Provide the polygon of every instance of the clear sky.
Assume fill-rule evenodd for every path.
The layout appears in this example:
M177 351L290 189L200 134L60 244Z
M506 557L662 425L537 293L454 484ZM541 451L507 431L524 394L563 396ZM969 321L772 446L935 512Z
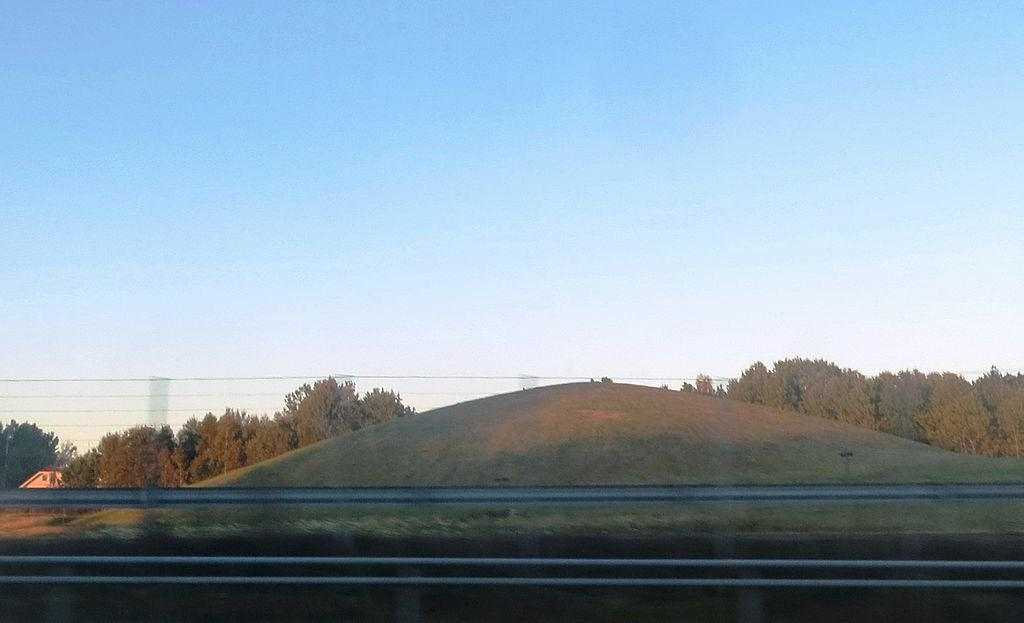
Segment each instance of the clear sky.
M0 2L0 377L213 376L343 373L655 376L736 375L749 363L793 356L823 357L868 373L903 368L962 371L1024 368L1024 6L1019 3L588 3ZM5 384L0 395L26 391Z

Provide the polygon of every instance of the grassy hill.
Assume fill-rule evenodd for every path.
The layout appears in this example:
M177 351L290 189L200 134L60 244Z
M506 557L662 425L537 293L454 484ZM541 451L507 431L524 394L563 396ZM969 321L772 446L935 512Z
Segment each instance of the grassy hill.
M1024 481L1024 461L959 455L907 440L835 422L724 399L627 384L577 383L532 389L470 401L383 424L313 445L202 483L206 486L334 486L643 484ZM853 452L847 474L840 452Z

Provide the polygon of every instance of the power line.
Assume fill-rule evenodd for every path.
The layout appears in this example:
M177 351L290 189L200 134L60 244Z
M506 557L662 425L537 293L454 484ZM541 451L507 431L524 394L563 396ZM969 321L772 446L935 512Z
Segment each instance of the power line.
M520 381L526 378L539 380L588 381L608 375L580 376L497 375L371 375L323 374L319 375L195 377L160 377L160 380L175 382L229 382L320 379L330 377L347 379L378 380L484 380ZM150 382L154 379L147 377L95 377L89 378L0 378L0 383L106 383L121 382L125 383ZM621 381L695 381L696 377L649 376L647 377L616 377ZM712 381L733 381L735 377L719 377L711 376Z
M108 408L73 409L63 408L9 408L7 409L0 409L0 413L77 413L81 414L92 413L150 413L154 410L145 408L131 409ZM214 407L216 408L198 407L163 409L159 412L176 412L219 411L226 408L238 410L269 411L282 409L283 405L270 406ZM469 396L487 396L492 394L485 392L423 392L421 393L410 393L405 395ZM19 398L51 399L55 396L36 395L38 396L22 396ZM58 396L55 398L91 398L91 396ZM104 399L127 397L127 396L105 396ZM192 396L187 394L179 395L172 395L172 397L187 397ZM146 398L149 396L130 396L132 398ZM0 395L0 399L13 397ZM227 394L223 396L230 398L232 396Z
M131 399L166 398L199 397L272 397L281 396L281 392L243 393L224 392L220 393L188 393L148 394L22 394L18 395L8 394L0 394L0 399L61 399L66 398L83 399Z
M169 426L172 424L162 424L158 425L150 423L132 423L128 422L108 423L99 423L77 424L44 423L34 422L33 424L40 428L95 428L118 427L129 427L127 428L161 426L165 425Z
M20 394L16 395L8 394L0 394L0 399L133 399L162 398L237 397L279 397L283 395L279 392L245 393L222 392L220 393L187 393L149 394ZM397 392L405 396L444 395L491 395L485 391L477 392L446 392L442 391L430 392L406 392Z
M152 413L152 411L147 409L0 409L0 413L64 413L68 414L75 413L79 414L94 413L132 413L136 414L147 413ZM196 408L162 409L159 412L175 412L179 413L198 412L209 412L220 411L226 407L217 407L216 409ZM239 408L227 407L233 410L240 410L265 411L279 409L282 407L276 406L274 407L257 407Z
M588 381L608 375L577 376L511 375L404 375L384 374L376 375L354 374L314 374L306 375L229 376L189 377L160 377L160 380L172 382L235 382L321 379L331 377L345 379L376 380L442 380L465 381L521 381L525 378L541 381ZM154 381L153 377L42 377L38 378L0 378L0 383L18 384L23 383L137 383ZM614 380L623 381L648 382L662 381L681 382L696 381L698 377L658 376L635 376L629 377L615 376ZM982 375L986 374L991 370L975 370L971 371L949 371L963 376ZM708 376L713 381L721 382L737 380L737 377L721 376ZM1024 374L1024 367L1001 370L1003 374Z
M77 378L0 378L0 383L58 383L123 382L127 383L134 382L150 382L155 379L148 377L94 377L90 378L81 377ZM307 380L317 378L325 378L332 375L310 375L306 376L266 376L236 377L180 377L174 378L160 377L160 380L169 381L251 381L266 380Z

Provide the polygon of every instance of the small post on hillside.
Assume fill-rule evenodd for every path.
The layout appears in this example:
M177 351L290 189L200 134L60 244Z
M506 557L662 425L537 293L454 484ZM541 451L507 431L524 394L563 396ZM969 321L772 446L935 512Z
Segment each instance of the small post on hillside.
M853 452L846 450L843 451L838 454L843 458L844 466L844 481L848 481L850 472L850 461L853 456Z

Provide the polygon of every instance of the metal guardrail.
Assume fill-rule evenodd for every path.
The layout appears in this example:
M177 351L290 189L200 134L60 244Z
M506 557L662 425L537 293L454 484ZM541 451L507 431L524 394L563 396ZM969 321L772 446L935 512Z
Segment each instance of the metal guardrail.
M122 593L125 587L179 588L186 590L240 591L253 586L261 593L277 587L376 588L391 591L396 622L418 623L422 620L420 599L429 589L505 588L513 592L542 586L550 589L593 588L644 591L650 589L698 590L710 589L735 591L737 622L763 623L763 596L779 591L888 590L1006 591L1018 599L1024 589L1024 560L940 560L737 558L665 558L455 557L147 555L70 555L0 554L0 586L9 594L44 590L40 616L51 622L76 620L75 606L89 595ZM618 504L657 503L751 501L765 502L849 501L851 493L813 487L745 488L715 491L685 488L545 489L518 491L513 500L547 504L582 503ZM174 495L187 491L188 496L153 499L153 491L71 491L74 495L85 493L84 508L108 506L113 499L127 506L198 506L211 505L240 506L244 503L294 505L289 496L277 497L282 490L210 490L159 490ZM857 488L855 501L935 500L983 499L1020 499L1021 487L935 488L916 487ZM315 504L372 505L408 498L408 490L316 490ZM507 505L510 499L491 490L445 489L410 493L420 503L479 504L497 499ZM54 495L69 491L46 491L40 507L53 506ZM309 505L309 490L286 491L300 496L297 505ZM615 499L610 492L636 493Z
M1024 484L955 484L947 485L907 484L903 485L870 485L664 486L531 487L409 487L381 488L193 488L171 489L21 489L0 491L0 508L17 509L61 508L73 509L106 508L154 508L272 506L394 507L417 506L631 506L654 504L686 505L732 503L752 504L851 503L884 503L926 501L1024 501Z
M194 586L370 586L395 588L399 620L418 621L417 591L430 587L511 587L736 588L739 601L758 611L757 591L780 589L881 589L1024 590L1024 560L740 559L420 557L0 555L0 586L46 585L53 588L55 603L71 598L59 587L167 585ZM878 504L918 502L1024 501L1024 484L898 485L644 486L588 487L225 488L151 489L65 489L0 491L0 509L43 509L269 507L407 508L412 507L515 507L519 506L584 507L729 504ZM739 620L762 620L751 615L741 606Z
M985 572L1005 571L1024 572L1024 561L829 559L675 559L415 557L205 556L74 556L0 555L0 567L31 568L52 567L63 571L51 575L38 572L0 574L0 584L123 585L310 585L423 587L436 586L685 587L778 588L880 588L1024 590L1024 577L985 577L762 577L782 570L870 572L874 573L960 571ZM423 570L463 569L468 567L510 569L591 569L627 570L634 575L614 577L587 575L559 576L521 575L422 575ZM164 574L153 572L181 566L286 567L334 567L335 574L224 575L208 573ZM399 575L338 574L342 568L365 567L393 567ZM68 574L67 568L114 565L118 574ZM641 571L665 570L669 568L689 575L670 577L643 575ZM124 567L138 567L138 574L124 574ZM693 576L693 573L718 573L719 577ZM722 575L730 571L742 577Z
M17 575L13 576L0 576L0 584L177 585L308 585L428 587L433 586L520 586L587 587L765 588L857 588L892 589L897 588L930 589L1015 590L1024 589L1024 580L896 579L830 578L773 578L769 579L747 578L658 578L506 577L441 577L385 576L381 577L353 576L141 576Z
M629 568L766 569L842 569L875 570L1024 570L1024 560L915 560L893 559L761 559L723 558L581 558L507 557L421 557L299 556L165 556L79 555L0 555L0 565L144 565L190 566L221 565L255 566L272 565L334 566L491 567L564 567L593 568L606 567Z

